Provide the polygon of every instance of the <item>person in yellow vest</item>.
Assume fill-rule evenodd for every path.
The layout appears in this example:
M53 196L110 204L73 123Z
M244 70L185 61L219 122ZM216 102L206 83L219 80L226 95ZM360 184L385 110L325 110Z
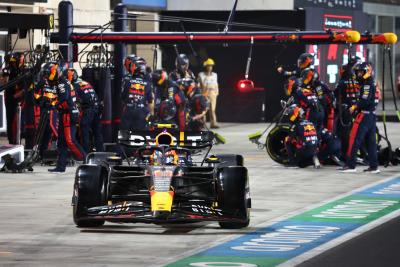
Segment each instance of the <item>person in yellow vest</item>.
M203 94L208 98L210 103L210 107L209 111L211 128L219 128L217 121L216 110L217 104L217 100L219 93L218 78L217 73L213 72L213 67L215 64L214 59L209 58L203 62L204 70L198 74L198 81Z

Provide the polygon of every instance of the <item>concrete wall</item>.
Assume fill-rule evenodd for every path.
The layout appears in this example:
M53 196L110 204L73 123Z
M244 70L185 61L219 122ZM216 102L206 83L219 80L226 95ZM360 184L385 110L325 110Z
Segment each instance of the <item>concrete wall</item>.
M74 9L73 16L74 16L73 20L75 25L103 25L109 22L111 18L110 4L110 0L71 0ZM54 13L55 17L55 26L58 27L58 8L59 0L48 0L47 4L39 3L35 4L34 11L39 13L40 12L47 12ZM86 32L91 30L89 29L78 29L78 28L73 31L80 32ZM38 35L41 36L37 39L37 43L43 43L44 41L43 36ZM79 51L84 48L87 44L79 44ZM89 45L86 50L91 50L93 45ZM54 49L57 49L57 45L52 45ZM74 67L78 68L78 64L76 62Z
M153 66L153 58L155 45L137 45L136 48L136 54L146 59L148 66ZM136 30L139 32L155 32L159 31L159 24L158 22L150 21L137 21L136 26ZM145 19L154 20L158 19L158 14L156 13L148 13L148 14L141 16L140 17L140 18ZM159 64L158 67L160 67L161 63L161 53L158 53L158 56L157 56Z

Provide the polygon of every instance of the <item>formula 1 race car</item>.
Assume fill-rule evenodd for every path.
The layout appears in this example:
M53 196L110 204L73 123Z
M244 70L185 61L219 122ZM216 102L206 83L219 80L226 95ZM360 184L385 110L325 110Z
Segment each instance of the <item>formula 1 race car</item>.
M243 156L231 154L208 156L214 142L214 134L208 131L198 132L179 132L178 130L159 127L151 131L120 131L118 138L119 153L104 152L92 153L87 156L85 163L77 168L72 201L74 222L79 227L97 227L102 225L106 222L133 223L137 222L163 224L178 222L218 221L221 228L234 229L248 227L250 219L251 200L249 195L248 172L243 165Z

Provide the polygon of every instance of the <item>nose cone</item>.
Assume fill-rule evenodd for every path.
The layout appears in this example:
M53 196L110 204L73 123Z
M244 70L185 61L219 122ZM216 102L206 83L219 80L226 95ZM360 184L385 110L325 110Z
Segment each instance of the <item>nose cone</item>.
M166 212L170 213L172 206L174 192L173 191L165 192L158 192L152 191L151 194L151 210L154 212Z

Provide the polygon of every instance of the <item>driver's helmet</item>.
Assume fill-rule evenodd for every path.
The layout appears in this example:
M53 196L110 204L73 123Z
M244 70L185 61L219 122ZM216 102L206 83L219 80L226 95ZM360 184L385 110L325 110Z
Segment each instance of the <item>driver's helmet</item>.
M152 165L157 166L162 165L163 154L162 152L158 150L153 150L155 151L151 154L150 159L150 165Z
M169 150L171 151L167 151L165 155L165 163L168 165L178 165L179 160L179 156L177 152L174 150Z

